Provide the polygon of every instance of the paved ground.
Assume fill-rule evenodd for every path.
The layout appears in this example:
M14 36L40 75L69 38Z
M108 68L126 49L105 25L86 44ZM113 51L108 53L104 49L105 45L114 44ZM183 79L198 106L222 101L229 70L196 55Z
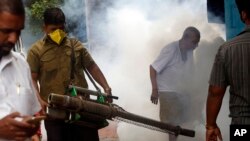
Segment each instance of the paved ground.
M100 141L119 141L118 136L116 131L117 127L117 123L115 122L109 121L109 126L108 126L104 128L99 130L99 135Z

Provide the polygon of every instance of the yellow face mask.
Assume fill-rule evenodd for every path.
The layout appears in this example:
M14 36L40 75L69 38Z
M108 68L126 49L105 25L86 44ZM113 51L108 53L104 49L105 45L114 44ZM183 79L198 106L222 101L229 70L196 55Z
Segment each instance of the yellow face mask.
M63 30L59 29L56 29L56 30L49 34L48 35L51 39L52 40L59 45L60 45L63 40L66 36L66 34Z

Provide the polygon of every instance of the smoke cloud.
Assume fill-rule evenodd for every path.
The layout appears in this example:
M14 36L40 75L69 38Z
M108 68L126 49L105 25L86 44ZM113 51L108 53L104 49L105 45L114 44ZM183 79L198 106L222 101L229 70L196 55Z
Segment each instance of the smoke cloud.
M89 44L90 50L97 62L104 72L113 90L113 94L119 96L119 100L114 102L128 111L140 115L157 120L159 120L159 107L154 105L150 101L151 87L149 75L149 66L157 56L164 45L172 41L179 40L184 30L187 26L195 26L201 31L201 42L195 52L196 69L192 87L188 91L192 99L189 105L193 112L194 118L192 124L192 129L196 131L196 135L195 139L187 137L179 137L181 141L188 140L195 140L199 141L205 139L205 104L207 93L208 81L210 72L217 49L224 41L225 36L224 25L220 24L212 24L207 22L206 0L199 1L195 0L186 1L182 0L176 1L154 0L118 0L108 4L104 4L94 9L89 9L89 37ZM118 123L118 135L120 141L135 141L168 140L168 135L126 123ZM228 118L228 99L226 96L218 121L221 127L224 140L228 140L229 119ZM89 3L93 6L93 2L87 1L87 7Z

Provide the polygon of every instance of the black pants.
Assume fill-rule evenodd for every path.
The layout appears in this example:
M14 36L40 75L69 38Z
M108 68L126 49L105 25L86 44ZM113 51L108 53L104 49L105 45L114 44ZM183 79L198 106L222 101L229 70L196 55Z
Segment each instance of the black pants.
M45 128L47 132L47 141L99 141L98 132L98 130L96 129L91 128L83 126L78 126L74 124L66 123L62 121L46 120L45 121Z

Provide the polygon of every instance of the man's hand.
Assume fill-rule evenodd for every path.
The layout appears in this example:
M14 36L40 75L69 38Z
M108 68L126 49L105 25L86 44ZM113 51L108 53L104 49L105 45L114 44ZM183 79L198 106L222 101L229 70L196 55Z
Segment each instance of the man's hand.
M109 96L112 96L112 89L110 88L106 88L104 89L105 93ZM114 102L113 101L113 99L111 98L107 98L107 102L110 103Z
M158 103L158 99L159 95L158 94L158 90L156 89L152 89L151 99L152 103L157 105Z
M20 115L17 111L6 116L0 120L0 138L11 140L22 141L29 137L31 137L36 131L36 127L33 125L22 121L18 121L14 119L16 118L20 118Z
M218 141L218 139L221 141L222 141L222 136L220 130L218 126L211 128L207 128L206 126L206 141Z

